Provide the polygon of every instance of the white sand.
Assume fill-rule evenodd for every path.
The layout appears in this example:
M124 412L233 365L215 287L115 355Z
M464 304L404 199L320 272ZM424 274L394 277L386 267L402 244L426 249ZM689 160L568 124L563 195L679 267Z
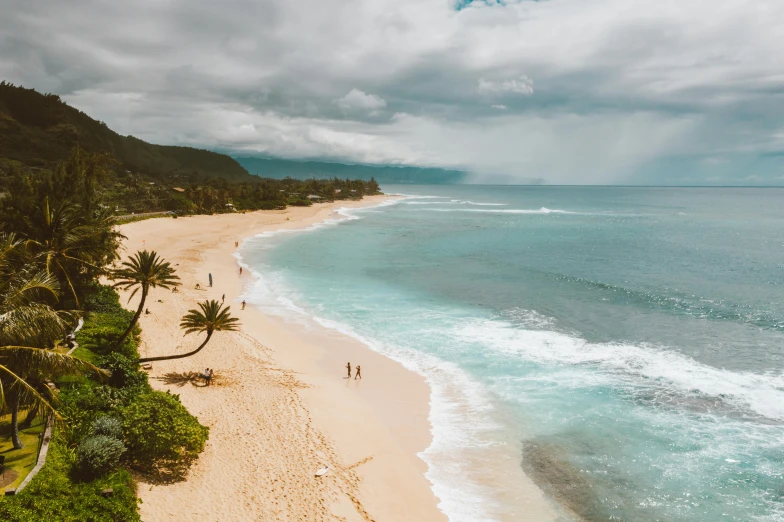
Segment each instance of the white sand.
M178 293L153 288L147 302L151 315L142 315L143 340L140 349L142 357L182 353L199 345L200 336L183 337L178 326L180 318L200 300L226 298L233 314L243 321L240 332L218 332L199 354L182 360L154 362L150 381L154 388L179 394L184 405L211 430L206 448L184 482L168 485L140 484L141 512L144 522L179 520L206 522L247 521L437 521L446 520L424 474L428 467L415 455L430 445L429 389L424 379L354 340L325 329L310 329L265 315L249 306L241 311L237 297L252 277L247 271L240 277L234 256L235 242L264 231L305 227L332 217L337 208L381 203L383 196L357 201L252 213L153 219L124 225L126 254L143 249L154 250L175 266L183 284ZM543 521L555 518L540 492L528 481L528 489L515 491L525 511L513 510L501 519ZM203 371L206 367L215 368L216 378L211 387L178 378L182 373ZM347 361L362 365L364 380L345 379ZM313 476L324 464L332 469L322 478ZM209 289L207 273L213 274L214 286ZM136 309L138 296L126 306Z

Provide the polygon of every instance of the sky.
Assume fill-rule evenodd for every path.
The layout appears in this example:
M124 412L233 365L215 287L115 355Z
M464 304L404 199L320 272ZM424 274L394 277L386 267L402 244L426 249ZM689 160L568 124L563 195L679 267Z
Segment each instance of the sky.
M566 184L784 185L784 3L780 0L345 0L136 0L127 3L102 0L0 0L0 79L60 95L65 101L116 130L154 143L196 146L235 154L316 159L354 163L435 166L468 170L473 181Z

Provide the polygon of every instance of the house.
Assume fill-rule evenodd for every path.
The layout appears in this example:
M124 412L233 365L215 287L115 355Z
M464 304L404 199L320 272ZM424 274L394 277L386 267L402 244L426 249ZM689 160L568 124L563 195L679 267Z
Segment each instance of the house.
M307 199L314 200L322 199L321 196L315 195L309 195L308 194Z

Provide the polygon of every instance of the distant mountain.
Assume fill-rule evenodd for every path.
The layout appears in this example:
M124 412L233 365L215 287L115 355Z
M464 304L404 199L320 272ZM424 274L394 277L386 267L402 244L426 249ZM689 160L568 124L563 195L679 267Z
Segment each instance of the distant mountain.
M32 167L49 167L68 158L73 148L77 145L89 152L110 153L120 164L121 168L156 178L165 177L177 174L196 174L236 181L249 180L249 173L230 156L209 151L186 147L153 145L131 136L121 136L107 127L105 123L97 121L62 101L59 96L48 94L2 82L0 86L0 159L15 160Z
M314 161L301 161L270 158L248 157L235 157L236 161L249 172L262 177L282 179L288 177L299 179L358 179L369 180L373 178L380 183L400 183L437 184L460 183L465 179L466 173L462 171L436 168L425 168L406 166L379 166L346 164Z

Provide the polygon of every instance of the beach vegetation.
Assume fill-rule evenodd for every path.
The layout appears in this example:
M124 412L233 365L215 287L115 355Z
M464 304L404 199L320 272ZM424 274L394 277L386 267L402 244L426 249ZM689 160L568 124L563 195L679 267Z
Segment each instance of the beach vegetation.
M203 449L208 436L208 428L200 424L182 405L177 395L154 391L142 395L127 407L120 410L128 450L126 456L130 464L136 469L155 479L165 482L182 479L191 464Z
M84 477L91 478L101 476L106 474L112 470L117 468L120 458L125 451L125 445L117 438L105 435L92 435L83 439L80 443L77 449L77 464L80 474Z

